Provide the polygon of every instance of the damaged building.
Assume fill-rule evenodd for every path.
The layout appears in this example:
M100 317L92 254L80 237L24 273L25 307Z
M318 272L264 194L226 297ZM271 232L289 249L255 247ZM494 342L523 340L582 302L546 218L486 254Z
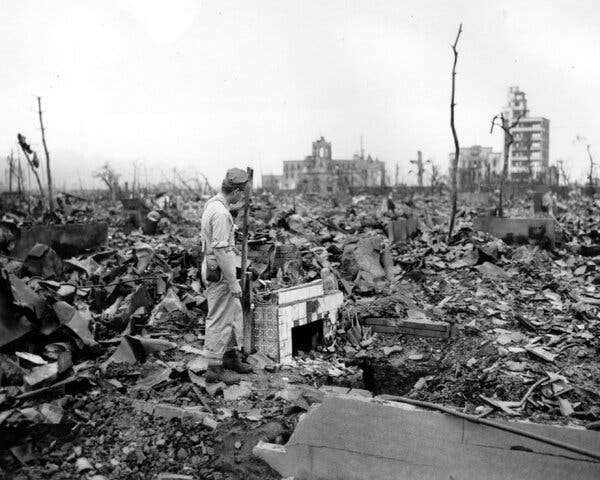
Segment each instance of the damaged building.
M526 94L517 85L508 88L508 102L505 113L510 125L517 122L512 132L515 141L511 146L509 158L509 173L511 180L520 181L542 180L547 174L549 166L549 119L539 116L531 116L528 107Z
M500 178L502 171L502 152L494 152L492 147L484 147L477 144L472 146L460 149L458 165L457 178L458 186L460 190L472 190L484 185L489 185L495 182ZM455 155L453 151L449 156L449 164L451 165Z
M361 148L361 154L356 154L350 159L333 159L331 142L326 141L323 136L312 143L312 154L301 160L291 160L283 162L283 169L282 188L286 190L295 190L302 193L319 194L332 194L355 189L382 186L385 182L385 166L384 162L370 155L366 156Z

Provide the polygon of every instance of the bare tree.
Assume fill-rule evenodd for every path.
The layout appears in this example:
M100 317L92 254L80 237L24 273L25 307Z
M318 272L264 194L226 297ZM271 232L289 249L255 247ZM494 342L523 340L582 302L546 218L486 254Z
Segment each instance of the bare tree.
M498 209L498 215L503 217L503 203L504 185L508 174L509 158L509 153L511 145L514 143L514 137L511 132L521 119L525 112L522 112L512 124L509 124L509 121L503 113L498 114L493 117L491 124L490 134L493 133L494 126L497 126L503 130L504 134L504 160L502 173L500 181L500 187Z
M101 167L101 169L93 174L94 178L98 178L105 183L109 190L111 201L116 201L116 196L119 190L119 181L120 175L115 172L112 168L108 162Z
M590 164L589 177L589 184L590 188L589 192L592 196L595 192L593 176L594 166L595 164L591 152L591 146L588 142L586 138L581 136L576 136L575 142L583 143L586 147L589 159Z
M432 194L435 194L436 189L439 184L440 172L438 165L433 162L433 160L429 159L424 163L430 165L431 169L430 177L431 185L431 190Z
M189 185L189 181L186 181L184 177L175 169L174 168L174 172L177 177L182 185L193 194L194 194L198 193L194 190L194 188Z
M216 190L211 186L205 174L201 173L200 173L195 170L196 171L194 171L197 177L201 177L204 181L204 183L207 188L210 195L212 195L216 194ZM200 183L198 182L197 182L198 184Z
M458 56L457 46L462 30L462 22L459 27L455 41L452 45L452 49L454 57L452 72L451 103L450 101L450 124L454 142L455 150L455 154L452 162L451 173L452 203L452 207L448 235L448 243L450 243L454 227L457 210L457 174L460 149L459 142L455 126L455 95L456 73L456 68Z
M40 193L42 203L45 196L42 184L39 177L38 170L40 164L36 152L32 150L30 146L27 142L25 136L18 134L17 137L18 142L22 150L30 168L34 175L36 179Z

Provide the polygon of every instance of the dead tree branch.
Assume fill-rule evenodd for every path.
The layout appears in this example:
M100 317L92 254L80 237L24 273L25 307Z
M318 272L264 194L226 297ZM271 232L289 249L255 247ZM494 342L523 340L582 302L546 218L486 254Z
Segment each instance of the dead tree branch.
M591 152L591 144L588 143L586 138L578 135L574 141L582 143L586 146L586 151L587 151L590 164L589 177L589 193L593 196L595 192L593 177L593 172L595 164Z
M114 202L116 201L116 197L119 190L119 179L120 175L115 172L112 168L108 162L103 165L101 169L93 174L93 178L97 178L106 184L108 188L111 201Z
M37 169L39 166L39 161L36 152L32 150L26 139L23 135L19 134L17 136L18 143L22 150L30 168L33 172L37 182L40 193L42 204L45 196L43 187L41 182L39 176Z
M507 119L503 113L498 114L493 117L491 123L490 134L492 134L495 126L497 126L503 130L504 134L504 157L503 168L500 183L499 200L497 210L499 216L503 216L503 205L504 185L508 174L509 158L509 154L510 148L514 140L511 130L517 126L519 122L525 113L522 111L512 124L509 124Z
M459 27L455 41L452 47L454 58L452 70L452 83L451 92L450 115L450 124L454 142L455 150L455 155L452 164L451 175L452 197L452 207L448 235L448 243L450 243L454 227L457 210L457 174L459 157L460 151L459 142L455 126L455 95L456 73L456 68L458 56L457 46L462 30L462 22Z

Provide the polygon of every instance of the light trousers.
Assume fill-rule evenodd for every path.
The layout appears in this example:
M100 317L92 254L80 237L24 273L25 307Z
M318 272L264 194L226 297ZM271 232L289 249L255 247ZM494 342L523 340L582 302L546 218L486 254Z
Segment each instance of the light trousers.
M217 360L221 360L228 349L235 349L236 344L239 349L243 346L243 319L242 308L240 299L233 297L228 283L223 279L218 282L207 282L207 287L205 293L208 304L208 312L205 324L205 355L209 358ZM233 336L233 342L231 342Z

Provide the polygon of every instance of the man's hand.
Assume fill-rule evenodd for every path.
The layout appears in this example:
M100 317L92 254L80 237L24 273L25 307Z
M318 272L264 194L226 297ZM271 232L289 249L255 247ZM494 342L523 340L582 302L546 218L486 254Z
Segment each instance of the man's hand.
M230 291L233 297L236 298L241 299L242 291L241 287L238 281L234 282L235 283L230 284Z

